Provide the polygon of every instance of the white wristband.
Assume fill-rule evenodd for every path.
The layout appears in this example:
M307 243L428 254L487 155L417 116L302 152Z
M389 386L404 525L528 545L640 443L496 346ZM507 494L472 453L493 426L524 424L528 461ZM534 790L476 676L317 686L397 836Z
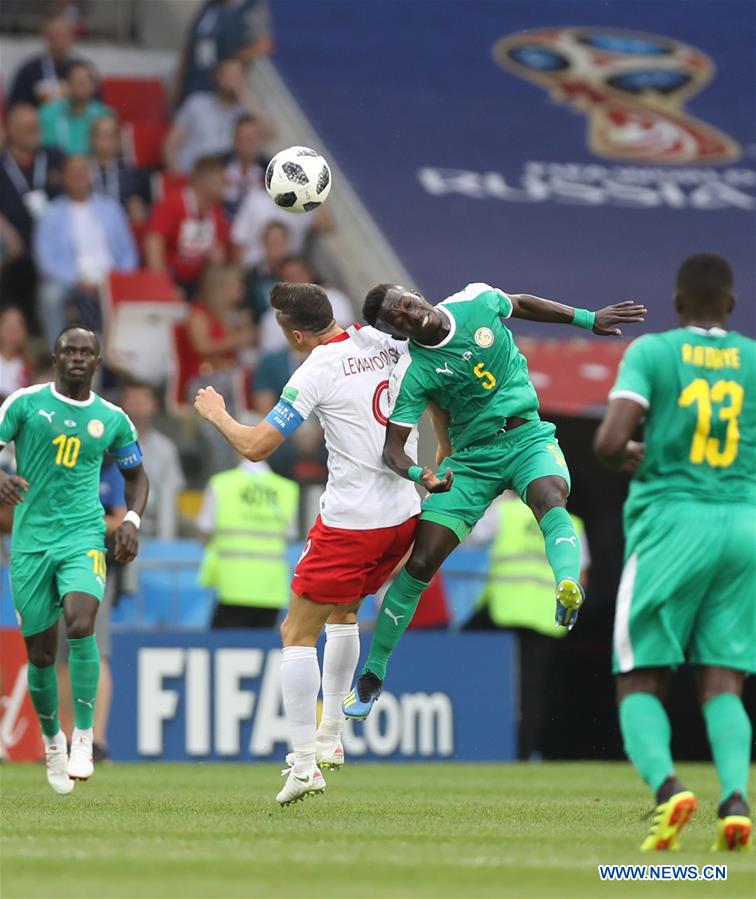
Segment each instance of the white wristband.
M138 513L132 510L129 510L124 517L123 523L130 522L139 530L141 525L141 518Z

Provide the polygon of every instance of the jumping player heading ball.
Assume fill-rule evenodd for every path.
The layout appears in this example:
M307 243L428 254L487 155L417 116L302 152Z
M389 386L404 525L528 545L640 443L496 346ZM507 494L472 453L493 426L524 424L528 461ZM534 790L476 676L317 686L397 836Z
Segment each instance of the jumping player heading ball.
M409 339L408 351L391 374L390 399L394 403L387 429L383 457L387 466L402 477L423 484L432 494L425 500L410 558L385 597L367 661L355 689L345 698L344 713L351 718L365 718L381 691L389 657L412 618L421 595L440 566L504 489L516 490L539 522L556 585L556 622L571 628L585 597L579 583L580 551L578 538L565 507L570 485L569 471L555 436L555 426L539 419L537 395L528 374L527 364L503 320L511 316L536 321L577 325L603 335L620 335L620 325L643 321L644 307L631 301L609 306L594 313L525 294L507 294L484 283L474 283L434 307L418 292L387 283L376 286L367 295L363 311L366 322L396 337ZM431 401L448 412L450 444L439 461L443 476L417 466L404 450L411 431Z

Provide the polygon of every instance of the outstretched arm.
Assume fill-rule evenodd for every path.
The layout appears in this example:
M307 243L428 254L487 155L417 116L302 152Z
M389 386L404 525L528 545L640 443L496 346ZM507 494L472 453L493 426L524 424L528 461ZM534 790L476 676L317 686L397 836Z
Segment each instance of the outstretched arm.
M597 456L607 467L634 474L643 458L644 445L631 439L645 413L644 407L632 399L618 397L610 400L605 416L595 435L594 442L594 451Z
M200 415L211 423L240 454L253 461L260 461L271 455L286 439L283 433L266 419L253 427L241 425L226 411L224 398L211 387L199 389L195 400L194 407Z
M443 479L439 478L430 468L417 465L406 453L405 444L413 428L389 421L384 445L383 458L386 465L399 476L420 484L432 493L446 492L450 489L453 479L453 472L448 467Z
M608 306L593 313L553 301L527 294L507 294L512 304L512 317L528 320L559 324L572 324L591 329L594 333L604 336L612 335L621 336L622 332L618 325L643 322L646 307L631 300Z

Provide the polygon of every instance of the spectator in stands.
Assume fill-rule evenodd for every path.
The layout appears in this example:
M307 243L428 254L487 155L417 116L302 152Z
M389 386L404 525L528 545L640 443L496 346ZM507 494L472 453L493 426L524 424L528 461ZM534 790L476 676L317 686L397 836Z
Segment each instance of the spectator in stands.
M5 150L0 158L0 209L19 233L27 247L30 242L33 223L45 210L48 200L57 194L60 188L60 173L63 157L57 149L41 147L41 134L38 114L34 107L26 103L19 103L9 110L7 117L7 142Z
M233 150L226 161L224 200L224 207L228 218L232 221L247 194L252 190L263 190L265 171L268 161L261 153L260 142L261 144L259 122L254 116L246 115L237 120L235 127Z
M28 334L25 319L21 309L10 306L0 310L0 403L13 392L29 385L32 370L31 357L28 344Z
M232 225L231 236L234 245L237 260L247 269L252 269L264 259L263 235L267 226L274 221L282 223L289 229L290 235L291 252L299 255L306 251L308 242L315 236L324 235L333 231L333 222L328 206L324 205L311 212L293 215L277 206L265 191L253 191L247 194Z
M304 258L299 256L290 256L280 262L277 269L279 280L292 283L320 283L312 268ZM274 312L270 309L262 315L259 326L259 346L268 352L286 347L286 339L277 322ZM353 306L344 293L335 288L323 285L332 306L335 319L343 328L353 324L355 318Z
M285 225L276 221L267 225L263 235L264 258L260 263L245 273L245 302L251 313L257 325L270 307L270 296L273 286L279 281L278 270L281 263L291 255L289 231Z
M65 324L68 310L74 319L96 330L101 330L100 289L111 270L131 271L137 267L137 252L124 211L118 203L109 197L93 193L89 162L84 156L74 155L65 160L63 168L63 195L52 201L39 221L34 237L34 256L44 280L41 296L48 339L52 341Z
M120 133L117 121L110 115L93 120L90 131L91 151L90 162L95 193L106 195L118 202L126 209L130 222L139 223L146 221L148 209L148 193L146 179L142 172L125 162L122 155Z
M146 263L152 269L166 271L174 278L180 288L189 295L193 293L208 262L226 260L229 229L221 204L224 186L224 164L218 157L201 157L194 166L190 185L170 191L154 209L148 226L144 247Z
M284 477L295 479L301 483L324 483L327 477L327 455L324 442L324 435L316 416L311 415L268 460L272 470ZM254 411L264 416L274 407L291 377L307 356L291 349L288 345L283 349L263 354L254 375L251 400Z
M95 119L105 116L115 116L115 112L96 98L97 82L93 68L89 63L82 61L71 62L66 76L67 94L65 98L46 103L40 110L40 119L43 141L46 146L55 147L67 154L87 154L90 149L90 126Z
M199 387L211 385L226 398L228 410L241 411L245 406L243 373L239 363L239 352L254 344L255 330L248 313L242 309L243 289L240 271L234 266L226 264L209 265L202 279L199 299L192 304L186 323L188 357L181 360L187 383L186 401L191 404ZM212 426L205 430L211 443L213 456L211 466L215 472L233 466L234 451Z
M219 63L215 71L215 91L194 93L186 99L178 111L171 129L164 142L164 159L166 167L172 171L190 172L196 159L208 155L226 156L233 149L234 129L238 120L246 115L254 116L260 123L266 137L271 136L272 128L248 88L242 63L235 59L229 59Z
M31 244L33 225L46 209L49 200L60 191L62 155L58 150L42 148L38 112L29 103L18 103L9 110L6 120L7 132L7 145L0 158L0 209L22 242L22 253L9 260L4 258L1 294L4 300L15 303L23 309L28 325L36 331L37 326L34 302L37 291L37 279L35 267L31 257Z
M161 539L174 539L178 532L178 495L186 484L177 448L173 441L154 427L154 422L159 410L158 398L152 384L126 383L122 391L120 405L133 422L139 434L139 441L143 451L145 468L151 480L150 494L147 506L142 516L141 531L143 535L157 537Z
M209 265L202 279L199 299L192 304L186 323L189 345L194 357L189 367L192 376L204 379L237 367L237 351L251 345L254 340L254 329L248 314L240 308L243 295L240 273L236 266L225 264ZM193 398L198 387L190 384L188 400Z
M46 20L42 34L46 44L46 51L42 54L31 58L21 65L16 74L8 98L7 104L9 108L18 103L25 103L37 106L49 101L61 99L65 93L65 78L70 64L74 61L71 55L75 33L75 28L65 16L53 15Z
M176 95L178 102L194 92L213 91L213 75L215 68L220 61L233 58L240 60L245 65L260 57L269 55L272 49L272 27L268 0L208 0L199 10L190 27L176 81Z
M275 626L280 611L288 603L290 571L287 556L287 539L294 534L299 500L299 488L296 483L273 473L266 462L253 462L245 459L237 467L213 476L206 488L197 525L207 547L200 576L202 584L215 588L217 599L211 628L271 628Z

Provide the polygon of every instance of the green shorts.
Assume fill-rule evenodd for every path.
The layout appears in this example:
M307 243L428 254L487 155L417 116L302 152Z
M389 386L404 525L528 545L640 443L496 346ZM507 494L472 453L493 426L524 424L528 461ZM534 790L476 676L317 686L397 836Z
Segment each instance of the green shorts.
M90 541L32 552L12 549L9 569L12 595L22 634L26 637L45 631L56 623L61 614L63 597L72 591L94 595L99 601L103 600L106 579L105 548L101 538L95 537Z
M682 500L658 500L629 525L626 536L625 563L617 598L613 645L613 672L624 673L640 668L657 667L674 668L687 660L692 664L722 667L756 673L756 514L750 505L734 503L724 505Z
M453 530L461 541L466 537L494 499L506 489L513 489L525 501L528 486L536 479L548 476L560 476L570 488L569 470L555 436L555 425L537 419L522 425L512 431L496 435L487 442L474 444L454 454L443 461L438 470L442 472L448 467L453 470L454 479L451 491L430 495L424 500L421 518L439 523Z

